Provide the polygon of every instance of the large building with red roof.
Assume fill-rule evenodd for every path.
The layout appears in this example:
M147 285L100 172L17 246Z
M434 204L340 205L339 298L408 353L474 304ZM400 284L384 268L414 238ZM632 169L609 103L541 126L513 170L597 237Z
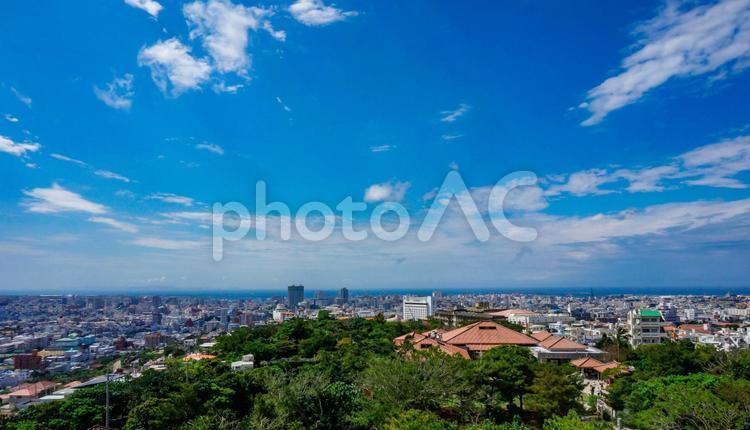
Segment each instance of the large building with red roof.
M403 335L394 339L394 343L399 346L408 341L416 350L422 350L430 348L437 348L450 355L459 355L465 358L477 358L485 351L502 345L513 345L529 347L533 355L541 362L566 362L585 357L603 358L605 353L599 349L580 344L560 336L553 335L547 332L536 332L531 337L491 321L481 321L448 331L440 329L420 333L414 332Z

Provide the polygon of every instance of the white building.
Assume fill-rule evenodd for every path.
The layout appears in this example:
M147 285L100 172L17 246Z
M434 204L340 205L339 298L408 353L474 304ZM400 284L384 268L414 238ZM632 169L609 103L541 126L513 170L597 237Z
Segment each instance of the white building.
M421 320L429 318L433 315L433 304L431 296L416 297L414 296L403 296L403 320Z
M627 324L631 345L635 348L643 344L656 344L661 343L667 340L668 336L664 329L666 324L660 311L652 309L634 309L628 312Z

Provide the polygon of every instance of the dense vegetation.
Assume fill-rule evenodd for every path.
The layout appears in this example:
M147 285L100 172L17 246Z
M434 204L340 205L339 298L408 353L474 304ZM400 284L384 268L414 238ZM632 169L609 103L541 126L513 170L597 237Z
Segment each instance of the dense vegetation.
M522 430L611 429L612 424L600 420L582 419L587 413L581 393L582 385L577 371L568 365L537 364L526 347L498 347L484 354L480 360L469 361L432 351L397 350L391 341L396 336L428 326L359 319L332 320L323 313L317 321L293 320L280 325L240 329L219 338L215 351L221 359L183 362L178 348L171 348L166 371L145 371L141 377L110 385L112 427L129 430L144 429L419 429ZM750 357L749 353L724 354L686 342L639 348L635 352L622 344L617 352L635 367L634 372L616 379L608 402L620 410L627 426L642 429L731 429L750 428ZM81 390L68 399L32 407L0 422L3 429L86 429L104 422L104 386ZM233 373L227 364L247 353L254 353L258 367Z

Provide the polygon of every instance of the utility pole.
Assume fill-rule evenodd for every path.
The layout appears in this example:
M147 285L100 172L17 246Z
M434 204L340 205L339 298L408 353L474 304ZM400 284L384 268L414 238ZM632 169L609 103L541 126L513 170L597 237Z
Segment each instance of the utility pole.
M110 375L108 372L106 376L105 389L105 426L106 430L110 430L110 408L109 389Z

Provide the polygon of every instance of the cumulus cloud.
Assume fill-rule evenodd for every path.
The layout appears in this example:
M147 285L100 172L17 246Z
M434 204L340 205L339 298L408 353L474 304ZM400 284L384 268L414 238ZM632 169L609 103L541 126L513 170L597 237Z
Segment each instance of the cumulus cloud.
M441 112L442 116L440 120L442 122L448 122L450 123L455 121L464 115L470 110L470 106L462 103L456 109L452 110L446 110Z
M208 151L219 155L223 155L224 153L224 149L220 146L216 144L211 144L204 143L195 145L196 149Z
M97 98L110 107L117 109L129 110L132 106L132 99L134 94L133 89L133 74L126 74L121 78L116 78L103 88L94 85L94 92Z
M303 24L309 26L322 26L345 20L348 17L356 16L358 13L355 11L346 11L330 6L326 6L322 0L298 0L288 8L294 19Z
M154 0L125 0L125 3L133 7L143 10L153 17L157 17L159 13L163 8L161 4Z
M369 186L365 191L364 198L365 202L371 202L388 201L399 202L403 200L407 191L411 185L409 182L390 181Z
M23 204L29 212L38 213L81 212L85 212L93 214L103 214L109 211L105 206L88 200L76 193L68 190L54 182L50 188L35 188L29 191L25 190L22 192L29 197Z
M205 82L209 80L212 68L205 59L195 59L190 53L190 48L175 38L164 41L160 41L153 45L142 48L138 55L138 65L149 67L154 81L163 93L173 96L177 96L188 90L197 89Z
M129 183L132 181L128 178L119 174L110 171L104 170L97 170L93 173L96 175L107 179L111 179Z
M0 135L0 152L7 153L19 157L26 157L27 153L36 152L41 149L41 145L37 143L17 143L10 139L4 136Z
M249 40L248 31L260 28L264 19L273 14L272 10L256 7L248 7L221 0L210 0L206 2L196 1L183 6L183 12L192 29L190 35L191 39L199 38L211 57L215 68L221 73L234 72L244 76L250 64L250 57L246 50ZM275 33L269 23L270 33ZM286 37L282 32L281 39Z
M4 117L7 121L14 123L20 122L18 121L20 120L16 117L10 114L5 114Z
M623 59L620 72L589 91L587 99L580 107L588 109L592 115L581 124L587 126L599 123L609 113L639 100L644 94L674 78L694 77L714 73L713 78L718 79L730 72L735 72L750 66L750 0L722 0L686 10L680 3L670 2L656 18L638 27L636 34L640 37L635 46L635 52Z
M194 199L191 198L170 193L155 193L148 196L147 198L161 201L166 203L170 203L177 204L185 206L192 206L194 203Z
M88 221L101 224L107 225L113 228L124 231L130 233L134 233L138 232L138 227L132 224L120 221L107 217L90 217Z

